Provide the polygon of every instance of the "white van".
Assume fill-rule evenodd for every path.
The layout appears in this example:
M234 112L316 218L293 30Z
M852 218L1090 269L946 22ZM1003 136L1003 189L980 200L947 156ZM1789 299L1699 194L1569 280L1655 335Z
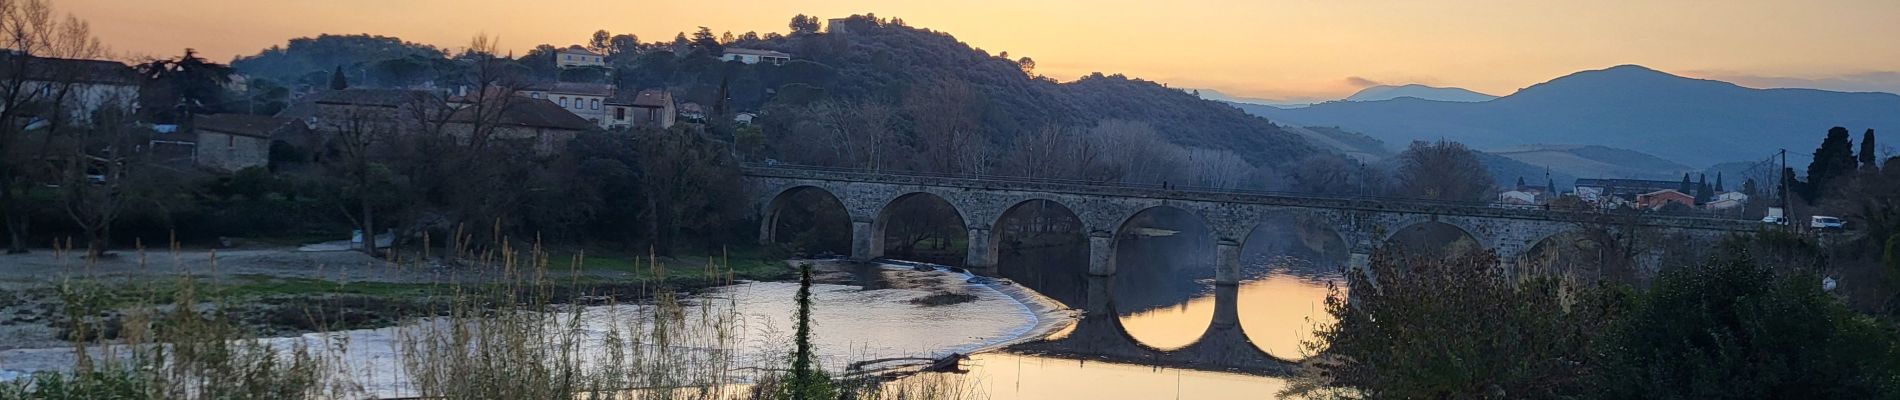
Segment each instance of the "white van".
M1811 216L1810 228L1824 230L1840 230L1844 229L1844 221L1838 217L1824 216Z

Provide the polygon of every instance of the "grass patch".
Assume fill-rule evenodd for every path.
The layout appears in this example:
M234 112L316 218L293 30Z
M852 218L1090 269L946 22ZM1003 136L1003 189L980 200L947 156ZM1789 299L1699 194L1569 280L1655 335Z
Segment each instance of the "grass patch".
M935 293L930 295L909 300L910 304L928 307L953 305L971 302L977 300L977 296L963 293Z

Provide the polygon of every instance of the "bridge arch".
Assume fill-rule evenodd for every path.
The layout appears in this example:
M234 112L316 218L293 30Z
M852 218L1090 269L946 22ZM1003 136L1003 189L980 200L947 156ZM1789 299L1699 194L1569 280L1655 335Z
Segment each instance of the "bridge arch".
M1219 234L1203 215L1190 208L1159 204L1140 209L1124 218L1115 229L1112 248L1116 271L1111 279L1114 302L1112 306L1126 333L1142 345L1161 350L1175 350L1191 345L1204 335L1207 326L1215 322L1216 300L1205 295L1211 290L1210 283L1218 277L1214 252Z
M850 243L853 233L850 208L831 190L822 186L798 184L779 187L762 196L758 206L759 224L759 243L769 245L793 240L800 241L799 246L813 246L817 248L798 250L805 251L821 250L842 253L851 251ZM792 238L782 229L803 226L807 230L808 237Z
M919 261L957 265L965 265L972 244L969 240L972 224L963 207L959 207L948 197L934 191L909 191L894 196L880 207L870 227L874 250L880 257L894 251L899 255Z
M1380 246L1414 247L1407 251L1416 251L1427 250L1419 246L1424 244L1452 246L1446 249L1441 246L1431 246L1430 252L1453 251L1483 251L1497 248L1494 242L1472 226L1466 224L1458 218L1442 218L1436 215L1422 215L1403 219L1381 235ZM1449 236L1441 244L1437 237Z
M987 235L972 234L972 241L985 235L989 241L986 246L971 245L971 259L986 258L987 264L996 266L996 273L1066 304L1075 304L1084 298L1091 246L1088 228L1076 212L1063 203L1045 198L1030 198L1017 201L996 214ZM982 261L971 265L986 265Z

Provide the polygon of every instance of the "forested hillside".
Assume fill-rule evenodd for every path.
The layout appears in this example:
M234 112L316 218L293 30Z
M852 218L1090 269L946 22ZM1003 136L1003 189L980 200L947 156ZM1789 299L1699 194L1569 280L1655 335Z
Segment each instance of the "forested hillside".
M900 20L865 15L848 18L819 33L815 19L795 19L791 34L714 35L710 29L664 41L642 42L630 35L599 34L585 46L609 55L611 69L554 69L552 52L563 45L543 45L515 60L533 79L614 83L621 91L665 88L678 100L704 105L716 126L740 111L759 113L758 131L727 131L753 158L795 163L952 173L1029 175L1102 180L1168 180L1208 186L1270 186L1281 164L1316 148L1260 117L1153 82L1101 72L1066 82L1034 74L1034 60L971 47L947 33L908 26ZM448 52L381 36L327 36L293 40L290 46L237 60L239 71L292 86L320 86L321 79L339 67L355 86L416 86L439 76L455 76ZM785 65L749 65L717 60L726 46L774 50L793 55Z

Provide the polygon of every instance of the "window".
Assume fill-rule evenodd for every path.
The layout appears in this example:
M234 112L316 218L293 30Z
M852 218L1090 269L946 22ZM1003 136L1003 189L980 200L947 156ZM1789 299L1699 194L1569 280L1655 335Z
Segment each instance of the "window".
M615 115L615 120L626 120L626 107L614 107Z
M566 97L560 97L559 102L562 107L568 107L569 105L569 99Z
M600 100L598 99L592 99L594 100L590 100L590 108L593 110L599 110L600 108Z

